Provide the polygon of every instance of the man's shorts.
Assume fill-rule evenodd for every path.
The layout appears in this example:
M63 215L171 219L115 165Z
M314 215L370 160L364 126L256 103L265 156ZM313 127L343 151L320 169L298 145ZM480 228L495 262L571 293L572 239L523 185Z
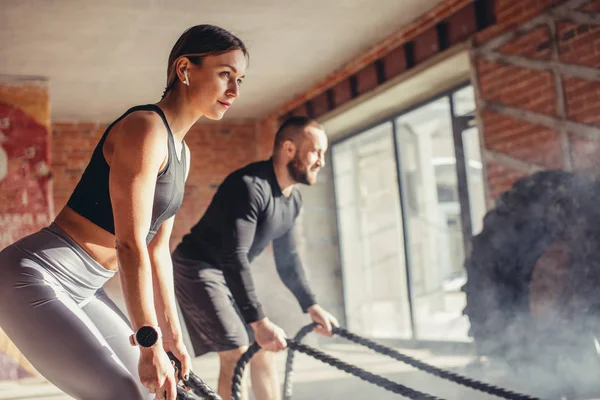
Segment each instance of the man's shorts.
M252 329L243 319L230 290L227 286L223 273L220 269L205 262L186 258L176 249L172 256L174 270L175 294L191 339L195 356L199 356L211 352L221 352L247 346L254 340Z

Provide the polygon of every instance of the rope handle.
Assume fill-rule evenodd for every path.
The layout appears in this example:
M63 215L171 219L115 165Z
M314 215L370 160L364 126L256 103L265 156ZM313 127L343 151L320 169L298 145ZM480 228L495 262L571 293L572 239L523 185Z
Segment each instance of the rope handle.
M170 352L167 353L175 368L178 381L183 382L183 385L177 385L177 400L222 400L222 398L212 390L212 388L203 381L191 370L187 381L184 381L182 375L182 369L181 362Z

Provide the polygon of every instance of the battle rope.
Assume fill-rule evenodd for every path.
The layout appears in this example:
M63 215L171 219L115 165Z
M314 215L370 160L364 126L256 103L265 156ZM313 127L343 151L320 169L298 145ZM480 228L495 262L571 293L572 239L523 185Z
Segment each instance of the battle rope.
M283 400L290 400L292 395L292 391L293 383L292 379L293 377L293 363L294 359L295 351L289 348L287 352L287 356L285 370L283 390ZM297 342L301 342L305 336L312 332L317 325L316 323L311 323L301 328L293 339Z
M341 370L351 374L385 389L414 400L444 400L439 398L426 394L417 391L387 379L346 363L320 351L303 344L295 342L293 339L287 339L288 347L295 350L306 354L314 358ZM250 347L242 356L238 362L235 369L232 384L232 395L234 400L241 400L241 382L244 370L247 364L250 360L261 348L257 343L253 343Z
M184 382L184 386L180 385L177 385L177 400L222 400L222 398L217 394L204 382L196 375L191 370L188 381L183 381L181 373L181 362L170 352L168 352L168 356L174 364L175 370L176 368L177 377L180 381Z
M333 333L372 350L380 354L388 356L430 374L482 392L494 395L503 398L513 400L539 400L531 396L521 394L478 381L464 376L429 365L423 362L403 354L389 347L377 343L352 333L343 328L333 327ZM292 393L292 382L291 378L294 355L294 351L291 347L288 351L288 358L286 364L286 374L284 382L283 394L284 400L290 400ZM293 340L300 341L315 328L317 324L312 323L301 328Z

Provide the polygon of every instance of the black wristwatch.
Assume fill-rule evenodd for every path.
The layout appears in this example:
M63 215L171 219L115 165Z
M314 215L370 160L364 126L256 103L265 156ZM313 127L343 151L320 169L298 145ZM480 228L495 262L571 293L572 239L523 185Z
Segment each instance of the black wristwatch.
M147 326L142 326L135 333L130 336L130 343L134 346L139 345L140 347L149 348L155 345L162 337L161 331L159 327Z

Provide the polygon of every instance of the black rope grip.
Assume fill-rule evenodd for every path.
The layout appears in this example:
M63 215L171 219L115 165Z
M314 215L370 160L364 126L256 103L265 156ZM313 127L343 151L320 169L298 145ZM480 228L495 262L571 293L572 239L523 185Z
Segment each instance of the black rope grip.
M204 382L195 374L191 370L188 381L184 381L182 375L182 369L180 361L170 352L167 352L168 356L173 363L176 370L177 379L185 384L181 385L177 384L177 400L222 400L222 398L216 393Z

